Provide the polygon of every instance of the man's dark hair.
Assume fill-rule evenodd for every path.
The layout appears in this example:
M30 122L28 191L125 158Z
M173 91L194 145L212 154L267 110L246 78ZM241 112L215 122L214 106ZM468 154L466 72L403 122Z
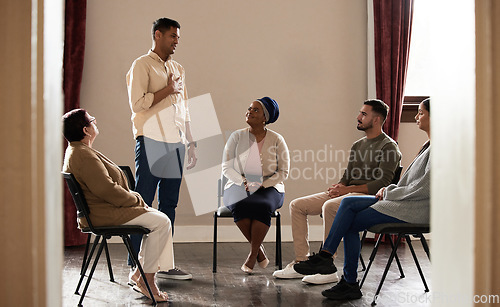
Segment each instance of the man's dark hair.
M156 30L158 30L163 33L173 27L180 29L181 28L180 24L176 21L172 19L166 18L161 18L154 21L152 28L152 32L153 40L155 35Z
M425 108L429 113L430 116L430 98L428 98L422 101L422 102Z
M374 112L381 116L383 120L382 125L384 123L387 117L389 110L389 106L382 101L383 100L375 99L369 99L371 100L366 100L363 105L368 105L372 107L373 112Z
M82 128L90 126L90 122L88 117L86 115L87 113L85 109L75 109L70 111L63 115L62 119L63 123L63 134L67 141L71 142L76 141L81 141L85 135Z

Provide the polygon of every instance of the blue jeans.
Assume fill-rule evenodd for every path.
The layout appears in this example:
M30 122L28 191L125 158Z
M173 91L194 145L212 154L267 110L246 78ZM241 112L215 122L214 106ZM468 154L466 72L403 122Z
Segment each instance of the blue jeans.
M338 210L328 236L323 245L323 249L334 255L342 238L344 239L344 266L343 270L344 278L347 282L352 283L356 282L357 276L358 261L360 254L360 243L359 232L364 230L374 225L386 223L406 223L398 219L381 213L369 207L378 202L374 196L351 196L343 199Z
M175 210L177 206L183 170L185 151L185 146L181 143L166 143L153 140L143 136L139 136L136 140L135 155L136 177L136 182L135 191L140 194L148 206L152 205L156 191L158 191L157 195L158 203L158 210L166 214L171 221L172 229L172 235L174 230ZM138 253L142 239L142 235L131 235L132 245L136 254ZM129 255L128 264L133 265Z

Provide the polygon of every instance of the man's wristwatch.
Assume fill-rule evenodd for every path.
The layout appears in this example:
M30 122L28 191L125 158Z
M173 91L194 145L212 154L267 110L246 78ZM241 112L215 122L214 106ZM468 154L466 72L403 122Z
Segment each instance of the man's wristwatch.
M195 149L197 146L197 142L195 141L191 141L193 142L188 142L187 146L190 147L192 145L194 145Z

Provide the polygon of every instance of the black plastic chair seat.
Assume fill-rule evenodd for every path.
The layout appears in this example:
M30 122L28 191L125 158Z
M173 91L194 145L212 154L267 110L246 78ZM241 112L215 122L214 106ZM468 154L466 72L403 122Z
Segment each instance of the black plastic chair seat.
M413 234L428 233L430 232L430 228L429 224L421 224L399 223L387 223L383 224L374 225L367 230L374 233L395 234L403 233L408 234Z
M217 216L220 217L232 217L232 213L231 213L230 209L225 206L222 206L218 208L217 212Z
M217 216L220 217L232 217L232 213L231 213L230 209L225 206L222 206L218 208L217 212ZM280 212L276 211L272 213L271 217L276 217L280 214L278 213Z
M141 226L133 225L122 225L118 226L100 226L94 227L94 231L87 227L80 230L84 233L93 233L96 235L119 236L123 235L136 234L142 234L142 235L150 233L149 229Z

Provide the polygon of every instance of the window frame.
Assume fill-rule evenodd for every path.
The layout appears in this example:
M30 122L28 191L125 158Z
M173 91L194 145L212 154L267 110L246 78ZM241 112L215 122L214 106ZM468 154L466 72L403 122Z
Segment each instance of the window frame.
M415 116L417 113L419 104L425 99L429 98L431 96L404 96L402 110L400 123L410 123L415 122Z

